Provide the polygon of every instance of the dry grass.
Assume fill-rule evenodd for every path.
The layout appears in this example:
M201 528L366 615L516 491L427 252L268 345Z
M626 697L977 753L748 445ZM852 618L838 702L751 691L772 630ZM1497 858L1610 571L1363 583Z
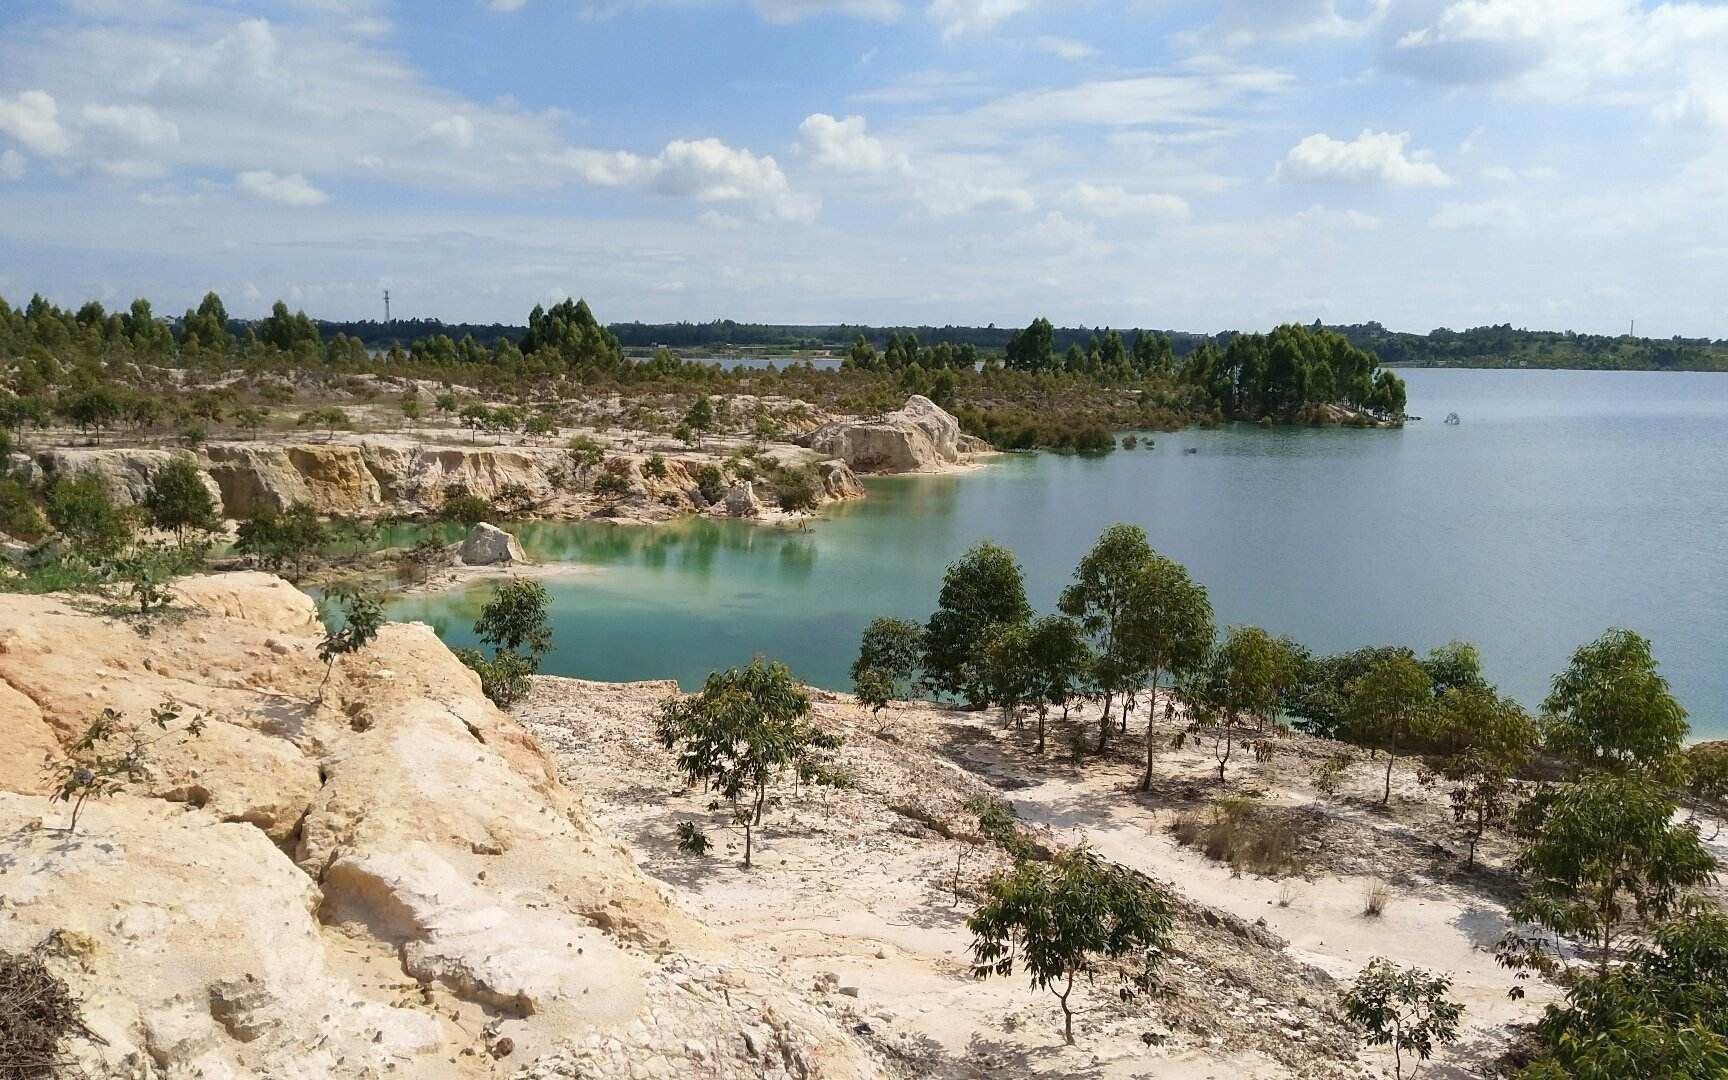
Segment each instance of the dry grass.
M65 983L45 967L39 952L17 954L0 951L0 1078L7 1080L42 1080L74 1074L75 1065L65 1050L66 1043L75 1036L87 1036L78 1004Z
M1363 916L1373 918L1380 918L1392 897L1392 890L1385 881L1376 878L1368 880L1363 889Z
M1250 799L1238 797L1216 799L1207 810L1180 814L1170 828L1179 843L1200 849L1211 859L1229 864L1236 873L1250 873L1270 877L1283 877L1302 874L1305 865L1298 832L1287 820Z

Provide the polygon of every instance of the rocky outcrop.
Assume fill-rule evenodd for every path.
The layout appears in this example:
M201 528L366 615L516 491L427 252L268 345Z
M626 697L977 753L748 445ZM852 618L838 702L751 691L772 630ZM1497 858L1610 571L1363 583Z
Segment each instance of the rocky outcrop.
M478 680L422 625L387 625L374 643L328 667L316 655L322 629L309 598L266 574L231 574L183 581L173 610L140 627L51 596L0 595L0 862L0 950L50 945L54 968L77 992L94 1039L74 1048L90 1075L475 1078L511 1071L550 1076L679 1076L696 1067L692 1042L711 1075L762 1075L738 1030L787 1029L803 1076L879 1076L878 1063L856 1039L770 972L737 965L705 930L677 911L561 784L536 742L479 694ZM110 707L150 732L149 768L113 795L85 805L75 834L40 768L66 759L88 724ZM159 739L148 712L165 700L207 724L195 738L176 723ZM617 1070L558 1063L598 1060L584 1049L617 1047Z
M732 486L726 493L721 503L722 508L727 515L737 517L757 517L761 511L761 504L754 492L754 483L746 481Z
M479 523L472 527L462 543L459 552L460 559L465 565L480 566L527 562L527 558L518 540L513 534L488 523Z
M850 467L842 460L827 460L816 463L815 469L825 497L830 500L839 501L865 497L865 491Z
M35 455L34 464L47 479L89 472L101 478L112 500L119 506L132 506L142 503L151 480L159 469L176 458L191 455L172 451L135 448L57 448L40 451ZM223 511L222 490L208 475L204 478L219 512Z
M958 420L926 398L915 394L900 409L873 420L843 420L828 422L798 440L800 444L845 462L851 469L863 472L892 473L940 471L961 461L960 434Z

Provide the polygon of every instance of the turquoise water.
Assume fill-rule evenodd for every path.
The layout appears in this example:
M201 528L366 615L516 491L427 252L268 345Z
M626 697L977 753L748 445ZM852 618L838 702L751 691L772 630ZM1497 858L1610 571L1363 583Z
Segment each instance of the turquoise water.
M1004 456L967 475L873 479L868 500L832 508L806 532L708 520L651 528L561 523L521 527L531 556L582 563L593 572L551 582L557 643L545 671L604 679L674 678L691 687L708 671L769 653L818 686L843 687L862 627L875 615L927 616L946 565L978 539L994 538L1020 555L1033 604L1048 610L1077 560L1105 526L1118 520L1142 524L1159 550L1185 563L1209 589L1221 624L1255 623L1324 651L1397 641L1424 649L1458 636L1479 645L1490 678L1534 705L1573 648L1616 624L1648 635L1699 735L1728 736L1728 378L1717 374L1408 370L1411 410L1428 418L1397 431L1248 427L1154 435L1156 446L1089 459L1048 454ZM470 643L468 628L490 586L461 593L401 598L391 615L430 621L451 643Z

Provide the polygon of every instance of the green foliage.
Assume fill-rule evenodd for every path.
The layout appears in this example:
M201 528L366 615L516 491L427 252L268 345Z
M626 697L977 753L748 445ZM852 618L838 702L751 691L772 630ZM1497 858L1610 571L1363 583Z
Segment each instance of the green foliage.
M123 715L108 707L69 748L63 760L49 754L45 760L45 772L51 791L50 802L66 802L71 810L66 832L74 833L85 801L110 796L122 790L127 782L141 783L151 777L151 753L157 745L167 738L195 738L201 734L207 722L202 714L194 716L178 729L173 728L181 719L180 707L169 698L152 710L149 722L154 731L126 721Z
M714 429L716 418L716 411L713 403L707 395L701 395L690 405L683 418L680 426L695 435L695 445L700 445L700 436Z
M809 515L817 509L821 494L821 487L813 471L807 468L794 468L781 471L775 478L775 494L780 509L787 513L795 515Z
M340 625L326 628L317 650L318 659L327 664L327 671L320 688L320 694L332 675L336 662L342 657L359 652L374 640L385 622L382 606L374 596L359 588L332 589L325 601L338 612Z
M1348 1019L1363 1029L1371 1045L1391 1046L1395 1056L1395 1075L1401 1077L1405 1053L1412 1052L1421 1062L1430 1059L1436 1047L1456 1040L1464 1006L1447 998L1452 979L1446 975L1433 974L1416 967L1401 968L1382 956L1370 961L1343 996L1342 1002Z
M551 647L552 629L548 613L549 596L541 582L517 577L504 584L484 606L473 630L481 641L496 648L524 653L537 663Z
M37 507L29 488L15 477L8 475L0 475L0 533L25 542L34 542L46 535L48 526Z
M1017 965L1029 976L1032 987L1053 992L1064 1012L1064 1040L1073 1045L1073 1013L1069 1000L1076 977L1092 978L1111 971L1119 978L1119 995L1126 1000L1154 988L1157 968L1170 944L1172 919L1168 898L1144 878L1082 848L1062 853L1052 863L1020 862L1013 871L989 881L986 902L968 920L976 976L1012 976Z
M178 542L183 546L187 529L208 533L220 528L213 499L206 485L204 474L190 458L177 457L160 468L150 480L143 499L143 506L153 526L159 529L173 531Z
M661 480L665 479L668 474L667 464L663 456L655 453L647 459L643 467L644 474L654 479Z
M1215 633L1210 602L1205 588L1192 580L1180 563L1155 554L1143 563L1131 586L1131 602L1119 632L1123 648L1145 670L1147 683L1156 688L1162 675L1169 674L1180 682L1207 665ZM1149 711L1146 734L1146 763L1140 790L1150 790L1156 743L1153 720ZM1274 652L1280 683L1287 677L1288 657L1281 651Z
M1450 782L1449 796L1454 817L1468 845L1467 865L1474 866L1477 846L1489 827L1504 824L1514 799L1514 777L1531 760L1537 739L1537 728L1517 701L1498 695L1491 687L1481 684L1450 687L1435 700L1431 736L1450 749L1438 762L1437 773Z
M490 659L475 649L461 648L454 651L458 659L480 676L482 693L499 708L508 709L525 698L532 689L532 677L538 667L536 662L507 648L496 649Z
M923 649L923 629L911 620L880 616L868 625L862 637L859 655L850 668L857 695L877 713L893 699L909 692L922 663Z
M465 486L453 485L445 494L444 500L440 507L439 516L443 519L471 527L476 524L501 516L495 506L487 499L469 492Z
M705 464L697 470L696 477L697 488L703 499L710 504L716 504L724 498L727 488L725 475L717 465Z
M677 847L680 852L702 857L708 853L712 845L705 832L693 821L681 821L677 827Z
M296 502L283 512L267 504L262 506L250 517L239 522L234 550L253 559L262 567L280 573L287 569L290 580L298 580L310 564L320 557L330 540L329 529L310 505L303 502Z
M593 482L593 491L596 496L608 501L616 501L629 495L632 489L629 481L625 475L616 471L607 470L600 473Z
M1516 1075L1516 1080L1619 1080L1630 1077L1661 1077L1670 1080L1718 1080L1728 1073L1728 915L1713 911L1691 914L1658 927L1653 944L1637 948L1624 965L1580 977L1568 987L1564 1003L1549 1005L1535 1030L1542 1046L1541 1057Z
M587 471L600 465L604 459L605 451L601 443L588 436L574 436L566 444L570 455L580 470Z
M50 522L80 554L93 557L112 556L131 542L132 526L127 514L115 506L101 477L93 472L80 472L71 476L58 477L49 487L47 499L47 514Z
M1384 751L1386 759L1385 780L1381 805L1389 805L1391 774L1400 749L1423 731L1429 720L1429 708L1433 699L1433 681L1419 663L1409 657L1394 655L1377 659L1351 687L1351 698L1346 711L1348 729L1352 741Z
M321 428L325 430L328 437L333 437L336 430L348 430L352 425L346 410L333 406L324 406L305 411L298 417L297 426L302 427Z
M745 867L752 866L753 828L762 822L770 781L784 768L801 761L818 735L808 722L811 700L784 665L758 658L744 668L711 673L698 694L664 702L655 726L661 745L675 751L680 772L691 782L704 782L733 804L736 821L746 829Z
M987 630L980 647L978 669L986 699L1001 707L1004 726L1014 721L1017 708L1033 695L1034 687L1031 654L1031 629L1027 622L998 623Z
M1515 921L1579 940L1592 947L1600 970L1607 970L1616 942L1631 929L1631 922L1667 919L1680 909L1689 891L1710 881L1717 867L1693 826L1673 822L1678 802L1669 788L1642 776L1597 773L1528 799L1517 811L1514 823L1526 842L1513 868L1526 878L1527 895L1509 910ZM1543 942L1524 934L1510 934L1501 946L1501 960L1509 966L1545 969L1553 964Z
M1080 621L1062 616L1045 616L1033 620L1027 632L1024 653L1025 675L1023 697L1037 708L1037 749L1041 754L1046 748L1046 719L1049 708L1062 706L1078 693L1093 668L1093 654Z
M982 646L993 626L1020 623L1029 620L1032 611L1025 597L1022 572L1011 551L986 541L977 545L947 569L936 609L925 626L925 680L937 692L962 696L975 708L991 701L981 669Z
M1640 772L1673 779L1678 770L1681 749L1689 730L1685 712L1659 674L1649 641L1628 629L1611 629L1595 641L1576 650L1568 668L1554 678L1552 689L1542 707L1544 740L1549 749L1583 767L1623 773Z

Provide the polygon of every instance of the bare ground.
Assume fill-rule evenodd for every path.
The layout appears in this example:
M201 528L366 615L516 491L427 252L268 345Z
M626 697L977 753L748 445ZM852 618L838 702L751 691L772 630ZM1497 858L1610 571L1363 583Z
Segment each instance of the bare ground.
M1237 744L1220 788L1211 744L1169 748L1175 725L1155 727L1156 765L1151 791L1135 792L1144 760L1144 722L1134 723L1109 752L1074 765L1068 746L1076 726L1052 719L1048 752L1037 754L1030 730L1002 729L997 717L914 703L895 705L877 723L847 695L815 692L817 720L846 738L837 760L855 779L851 789L781 789L756 840L756 866L741 869L743 838L709 796L685 787L652 734L655 708L675 687L669 683L611 684L542 677L517 715L553 754L565 781L685 908L757 964L779 969L920 1076L1329 1077L1391 1075L1390 1054L1360 1046L1337 1006L1342 986L1375 955L1452 974L1455 997L1467 1005L1464 1037L1423 1071L1432 1077L1482 1076L1504 1049L1511 1024L1532 1020L1552 992L1540 984L1520 1003L1506 997L1512 979L1494 964L1491 947L1504 929L1509 882L1496 868L1503 845L1484 843L1481 870L1465 873L1444 800L1402 762L1394 768L1392 806L1378 807L1383 764L1360 761L1346 769L1335 796L1315 789L1312 771L1341 747L1285 732L1261 741L1263 756ZM1056 999L1014 979L974 979L965 922L987 877L1008 861L980 835L966 800L981 794L1002 796L1046 844L1085 844L1170 886L1180 901L1176 939L1159 994L1123 1005L1107 982L1078 989L1077 1047L1063 1046ZM1203 806L1220 792L1251 794L1298 829L1304 874L1284 881L1243 875L1177 842L1169 830L1176 814ZM698 822L717 843L706 858L678 851L676 830L681 821ZM1391 901L1378 918L1363 914L1363 889L1378 879L1391 887ZM1089 707L1087 739L1097 738L1097 708Z

